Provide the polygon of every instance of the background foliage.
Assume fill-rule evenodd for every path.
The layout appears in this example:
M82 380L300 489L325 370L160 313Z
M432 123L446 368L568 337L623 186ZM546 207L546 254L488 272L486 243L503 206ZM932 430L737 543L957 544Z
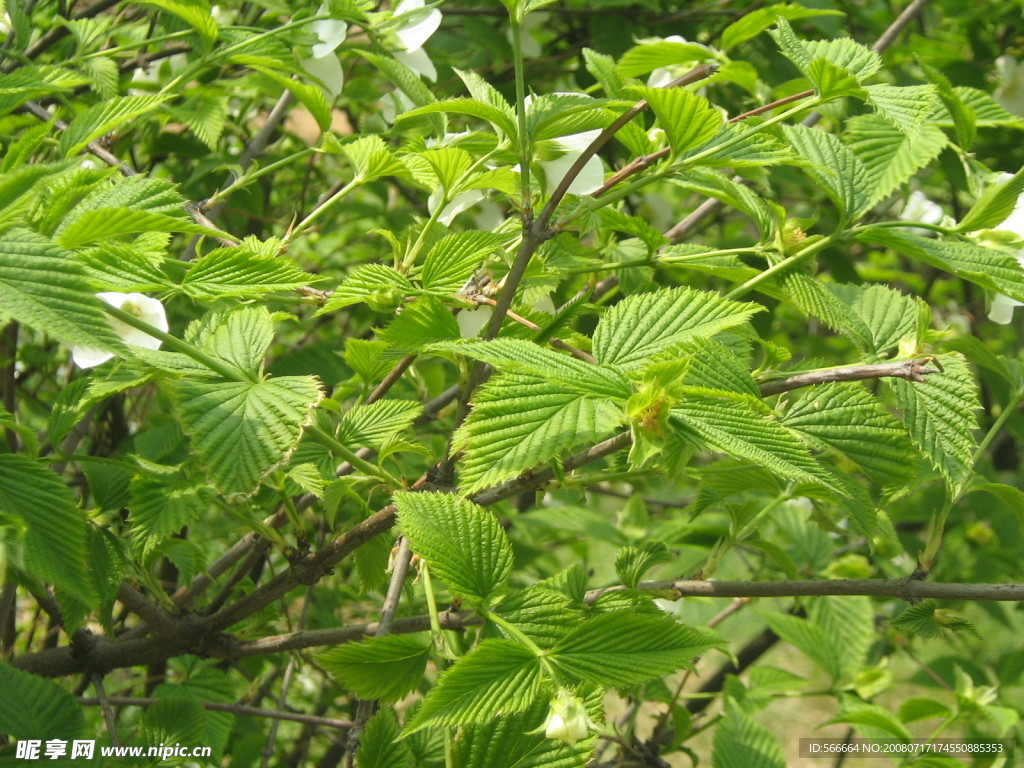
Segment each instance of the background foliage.
M1020 605L943 585L1020 582L1024 496L1018 486L1024 389L1015 301L1024 301L1021 215L1024 10L1019 2L642 2L615 0L450 0L431 6L334 0L321 5L186 1L6 2L0 78L0 540L1 764L17 765L16 740L94 738L102 745L209 744L216 765L505 766L784 766L801 736L826 735L1019 737L1024 659ZM934 755L904 765L962 765ZM126 293L159 298L163 314Z

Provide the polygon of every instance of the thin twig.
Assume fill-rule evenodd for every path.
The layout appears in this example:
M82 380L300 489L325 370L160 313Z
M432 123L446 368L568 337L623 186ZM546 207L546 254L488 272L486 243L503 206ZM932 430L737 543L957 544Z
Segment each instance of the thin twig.
M118 735L116 727L116 718L104 688L102 681L102 676L94 673L89 676L97 695L97 700L103 714L106 725L109 738L114 746L120 746L121 742Z
M339 729L347 729L351 727L351 722L297 713L275 711L231 703L215 702L200 702L201 706L210 711L226 712L237 715L243 715L290 721ZM133 706L146 707L157 703L160 699L144 697L107 697L108 703L114 706ZM78 702L84 706L97 706L101 704L100 699L88 697L79 697Z
M551 337L547 340L548 344L557 349L568 352L578 359L592 364L596 364L596 359L588 353L559 339ZM540 326L510 310L506 314L507 317L517 323L536 332L541 332ZM482 295L473 296L474 301L492 306L496 304L495 300L489 297Z
M941 366L933 356L919 359L890 363L846 366L799 373L761 385L760 392L763 398L800 388L831 382L853 381L892 377L919 383L925 381L924 376L942 372ZM930 363L937 367L932 368L926 367Z

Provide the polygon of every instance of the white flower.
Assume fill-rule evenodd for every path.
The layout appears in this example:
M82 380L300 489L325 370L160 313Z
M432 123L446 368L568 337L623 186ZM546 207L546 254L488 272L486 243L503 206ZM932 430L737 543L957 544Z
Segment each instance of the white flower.
M546 27L550 19L550 14L542 12L528 14L523 21L522 27L524 32L521 36L522 55L527 58L535 58L541 56L542 50L536 33ZM507 28L505 34L510 45L514 44L511 28Z
M436 220L445 226L450 226L455 217L459 214L485 199L485 193L481 190L470 190L456 195L452 200L447 203ZM443 191L439 188L428 197L428 210L432 216L442 198Z
M562 179L583 152L597 137L602 132L598 129L556 138L550 141L550 146L563 154L555 159L541 161L540 165L544 172L547 192L553 191L555 187ZM570 185L567 192L576 195L587 195L599 189L604 184L604 168L600 157L596 154L590 158Z
M945 214L940 206L927 198L921 190L915 190L909 195L904 208L896 215L899 219L905 221L918 222L938 225Z
M664 38L664 42L677 43L700 47L707 51L707 57L696 58L685 61L681 61L669 66L656 68L650 74L647 81L648 87L663 87L684 74L690 69L692 64L705 58L711 58L715 55L710 48L698 43L693 43L678 35L672 35Z
M1024 116L1024 62L1005 55L998 58L996 62L999 84L993 95L996 101L1013 114Z
M421 12L425 4L425 0L403 0L394 8L393 17L400 20L404 16L410 17L393 31L402 49L395 54L397 59L410 69L432 81L436 80L436 70L431 60L422 47L440 26L442 19L442 13L435 8L425 13Z
M344 21L333 19L320 19L312 23L311 30L318 38L318 42L312 46L312 56L299 62L305 71L321 83L329 98L334 98L341 92L343 84L343 71L335 50L346 40L348 25ZM325 15L329 13L328 5L321 5L317 15Z
M1003 294L996 294L990 306L988 318L998 324L1009 324L1012 320L1015 308L1024 304ZM998 230L1009 232L1024 240L1024 195L1020 195L1013 210L1005 220L998 226ZM982 245L1001 247L1006 250L1006 243L993 242L996 238L986 238L984 234L978 238ZM1018 249L1014 255L1024 271L1024 249ZM995 183L1002 183L1011 178L1011 174L1005 173L996 178Z
M482 304L475 309L463 309L456 314L456 320L460 330L460 337L466 339L476 338L480 332L488 323L492 314L493 309L490 305Z
M380 103L381 109L381 115L385 121L389 124L393 123L398 114L402 114L414 108L415 105L404 92L399 89L395 89L384 96Z
M163 305L157 300L138 293L103 292L95 295L110 305L136 317L148 324L164 332L169 329ZM161 341L146 333L113 318L107 319L115 332L126 344L155 350L160 347ZM101 364L114 357L113 353L104 350L83 346L71 346L74 363L81 368L90 368Z
M592 722L583 701L563 688L550 703L548 716L543 726L546 736L571 746L587 736L592 729L596 730L597 726Z

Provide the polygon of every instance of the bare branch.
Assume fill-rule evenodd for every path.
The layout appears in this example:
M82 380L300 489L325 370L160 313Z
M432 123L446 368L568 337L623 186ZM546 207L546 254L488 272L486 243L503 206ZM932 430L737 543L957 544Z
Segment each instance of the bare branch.
M941 366L933 356L919 359L892 363L844 366L801 373L765 383L760 387L761 397L767 397L800 388L830 382L853 381L891 377L899 378L918 383L923 382L925 376L943 371ZM937 367L931 368L925 367L930 363Z
M317 725L344 730L351 727L351 723L346 721L303 714L269 710L232 703L214 702L201 702L202 706L209 711L219 711L231 713L237 715L245 715ZM133 706L146 707L157 703L160 699L141 697L108 697L107 702L114 706ZM78 702L85 706L103 706L98 698L86 697L79 697Z

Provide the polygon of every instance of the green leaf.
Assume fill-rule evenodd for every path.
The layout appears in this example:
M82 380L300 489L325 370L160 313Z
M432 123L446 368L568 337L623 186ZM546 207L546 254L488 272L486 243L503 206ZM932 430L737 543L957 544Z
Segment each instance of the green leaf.
M438 102L430 88L423 83L420 76L398 61L390 57L381 55L357 48L355 52L367 60L376 67L410 99L418 108ZM427 115L431 120L432 127L437 135L445 135L447 122L442 116Z
M380 136L372 134L342 145L342 149L355 171L356 178L363 182L367 182L386 176L408 176L408 170L404 163L393 155Z
M953 713L948 706L932 698L921 698L913 697L901 701L898 711L898 718L904 723L917 722L925 719L950 717Z
M660 541L645 542L638 547L630 546L623 547L616 553L615 570L620 580L625 586L635 589L648 571L657 565L672 562L676 559L676 555L669 551L664 542Z
M346 412L341 420L337 437L342 443L378 447L390 438L409 428L423 410L423 405L418 401L383 399L370 404L359 405Z
M463 727L454 743L455 765L461 768L584 768L590 763L598 737L596 730L571 746L544 736L544 726L551 702L541 696L533 705L521 712L501 715L488 723ZM591 721L602 721L602 689L594 687L589 695L584 698Z
M475 396L472 410L466 421L453 438L453 451L464 450L458 465L461 491L470 493L510 479L525 470L556 458L576 446L605 438L623 421L622 412L606 399L589 397L538 377L511 374L493 377Z
M318 655L318 662L347 689L359 698L369 700L378 699L385 703L397 701L416 688L422 679L431 648L429 636L422 634L410 635L392 635L370 638L362 642L345 644Z
M230 496L244 496L254 492L265 475L285 462L323 393L313 377L277 377L258 381L182 380L173 385L184 429L209 478L219 491Z
M511 544L500 523L494 515L473 503L446 493L417 493L402 492L394 494L394 502L398 510L398 521L403 534L409 539L412 549L426 561L434 574L445 581L454 592L482 604L488 604L495 595L505 588L513 563Z
M219 248L214 250L192 263L181 284L182 290L194 298L209 300L226 296L249 298L263 298L266 294L294 290L324 278L303 271L293 264L289 258L282 256L264 256L243 246L235 248Z
M778 743L770 732L750 719L738 707L734 706L729 708L724 719L720 722L715 730L711 759L712 768L785 768L786 762Z
M917 171L931 163L949 143L944 132L930 123L923 124L913 136L908 135L880 115L860 115L850 119L847 123L846 143L859 159L872 180L871 187L870 205L874 205L889 196L901 185L910 179Z
M799 165L801 161L788 146L772 136L760 133L744 135L749 129L742 125L734 123L721 125L721 130L706 143L697 146L682 156L684 160L691 155L701 155L694 163L704 166L735 168L749 167L754 168L782 164Z
M827 289L848 307L855 318L855 328L866 330L866 337L850 336L866 352L881 356L904 343L916 348L920 313L928 310L922 301L882 285L863 286L828 284ZM836 330L845 330L841 325Z
M710 397L705 394L689 394L673 408L671 423L674 434L685 443L701 447L705 443L712 448L735 457L749 460L786 479L829 485L817 461L809 454L796 433L775 421L766 412L757 410L750 398L732 393L721 392L719 397Z
M863 87L867 97L867 103L880 115L909 137L916 137L923 123L934 110L939 102L934 85L897 86L877 84Z
M976 123L976 127L1006 127L1019 129L1024 127L1024 121L1021 117L1011 114L994 100L991 95L981 90L965 86L957 86L952 89L956 96L961 100L963 107L973 113ZM941 128L954 128L959 127L949 111L945 106L939 106L930 119Z
M1024 270L1011 254L967 242L941 240L923 237L889 228L871 227L860 232L857 239L889 247L898 252L920 260L930 265L994 291L1005 294L1019 301L1024 301Z
M835 68L846 70L858 83L878 72L882 66L882 60L878 53L847 38L836 38L831 40L809 41L802 41L797 38L788 23L783 19L779 19L777 27L771 34L782 51L804 74L809 76L811 65L817 60L823 61Z
M819 184L841 212L847 221L854 221L869 208L873 197L871 178L857 156L833 134L803 126L783 126L783 132L798 154L812 163L806 172Z
M86 544L87 522L72 493L54 472L26 457L12 454L0 454L0 514L18 521L25 533L14 549L20 554L14 561L23 564L26 573L36 578L50 582L68 594L88 604L96 602L87 575Z
M492 365L500 370L540 378L561 386L563 390L585 395L616 398L627 398L630 393L629 383L620 372L612 368L592 365L572 357L524 340L503 338L490 341L472 341L439 345L439 348L460 353Z
M805 8L795 3L781 3L764 8L760 8L744 14L736 21L727 26L721 35L719 47L723 50L727 50L758 35L770 27L780 18L791 20L829 15L834 16L843 15L840 11L811 8Z
M401 304L405 296L414 293L413 285L402 275L392 268L377 264L366 264L356 267L334 292L322 308L317 311L316 316L361 302L394 301L396 307Z
M85 721L82 708L71 694L55 682L11 667L6 661L0 661L0 687L5 693L0 699L0 731L16 739L34 739L38 740L57 739L71 740L82 736L85 730Z
M640 44L627 51L618 61L618 72L621 77L635 77L649 73L655 69L690 62L699 62L713 57L713 53L705 46L695 43L684 43L666 40Z
M761 241L769 241L776 225L775 219L765 200L756 192L749 187L734 180L724 173L698 167L689 169L681 176L672 180L676 185L705 196L713 197L750 217L757 227ZM658 254L659 261L668 262L675 253L682 256L692 255L694 244L681 244L662 249ZM710 250L703 247L697 247L697 252Z
M292 93L299 102L308 109L316 121L321 132L325 132L330 129L332 118L331 109L320 87L294 79L291 72L286 72L249 61L248 65L253 71L261 73Z
M936 356L944 372L928 376L923 383L896 380L892 385L912 440L957 493L970 478L973 467L972 457L976 444L973 433L977 426L975 413L980 407L976 382L963 358L957 354L945 354Z
M73 119L61 136L58 145L58 152L63 158L77 154L91 142L122 126L130 120L154 111L164 103L166 97L159 95L148 95L144 96L129 96L106 100L87 109Z
M229 95L203 89L187 98L185 102L170 109L172 115L186 124L195 136L212 151L217 151L218 143L227 123L229 112Z
M665 133L674 155L680 155L692 148L703 145L714 137L724 123L721 113L712 107L708 100L689 91L678 88L637 88L636 90L648 103L658 119L658 123ZM676 42L670 45L681 45Z
M857 730L866 735L876 736L880 735L871 731L879 730L891 737L909 741L911 737L908 731L893 713L880 706L867 703L857 703L856 705L845 707L841 714L826 721L823 725L840 723L864 726L868 731Z
M273 321L269 312L264 306L256 308L241 308L211 313L189 325L185 335L185 341L191 343L246 372L255 373L261 369L264 357L273 339L274 331Z
M402 352L413 353L420 352L432 345L461 338L457 321L451 311L435 298L427 296L419 298L402 308L401 312L385 329L377 331L378 337Z
M210 11L208 4L203 0L142 0L141 5L157 7L181 19L194 29L204 43L204 47L208 50L217 39L219 32L219 28Z
M865 664L869 647L875 638L874 611L870 599L865 596L820 596L806 600L808 619L823 630L837 652L837 662L842 678L852 680Z
M210 510L213 496L211 489L197 479L177 473L170 475L139 475L130 484L131 499L128 505L130 512L131 539L144 559L161 543L184 527L193 523Z
M403 731L403 738L424 728L448 725L462 725L487 722L499 714L519 712L531 707L540 691L541 671L539 660L531 651L518 643L499 639L489 639L483 641L441 676L437 684L427 695L413 718Z
M956 229L961 232L968 232L990 228L997 228L1013 211L1020 196L1024 191L1024 167L1010 178L1005 181L988 186L972 207L962 219Z
M202 226L180 218L159 213L140 211L125 207L105 207L82 213L57 234L56 242L63 247L70 249L125 235L149 232L178 232L215 237L224 237L225 233L218 230Z
M49 95L68 91L76 87L87 84L88 80L80 74L59 67L27 65L19 67L12 72L0 75L0 116L7 115L28 101Z
M620 687L640 684L684 668L691 668L694 658L720 644L720 640L711 632L680 624L668 616L619 611L594 617L575 628L551 649L547 657L561 672L578 681Z
M49 335L68 345L74 344L114 351L125 350L124 346L109 324L101 301L89 290L83 269L63 251L48 240L25 229L13 229L0 235L0 305L6 315Z
M838 638L833 638L820 626L809 620L786 614L769 613L762 615L769 627L773 631L783 640L798 649L814 662L834 680L839 679L843 671L840 652L837 643Z
M753 314L763 309L755 304L735 302L722 298L717 294L684 288L672 288L628 297L608 310L596 328L593 339L594 354L598 362L628 370L642 367L652 359L691 339L711 337L725 329L745 324Z
M459 114L477 118L488 122L501 134L513 141L517 135L517 128L514 116L499 108L470 98L455 98L418 107L396 116L396 123L425 115L429 115L441 113L448 114Z
M414 768L413 757L407 744L398 741L400 729L394 711L388 707L383 707L377 711L367 724L361 736L356 753L356 763L359 768Z
M485 257L502 248L503 236L493 233L474 230L446 235L432 246L426 257L419 277L425 290L446 294L452 294L461 289L475 271L480 268Z
M808 437L814 442L837 451L857 464L875 480L885 486L904 482L914 474L915 453L901 424L892 416L881 409L877 400L863 387L851 382L817 387L807 393L789 409L783 421L784 425Z

